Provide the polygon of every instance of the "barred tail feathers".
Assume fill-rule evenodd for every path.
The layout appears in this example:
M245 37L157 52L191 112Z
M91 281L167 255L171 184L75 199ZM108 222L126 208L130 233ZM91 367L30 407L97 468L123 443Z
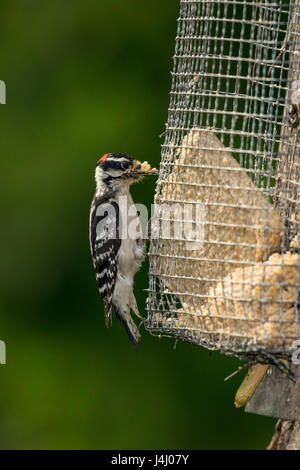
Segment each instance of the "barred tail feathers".
M122 323L131 342L136 347L140 340L141 336L138 328L132 319L130 315L130 309L126 304L127 310L126 308L124 312L124 309L120 308L115 305L113 305L116 316L118 320Z

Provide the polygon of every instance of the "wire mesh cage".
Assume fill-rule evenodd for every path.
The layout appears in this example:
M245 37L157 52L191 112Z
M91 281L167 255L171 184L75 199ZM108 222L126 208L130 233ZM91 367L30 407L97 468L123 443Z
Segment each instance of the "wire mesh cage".
M150 262L146 328L153 334L171 336L226 353L272 362L280 357L290 358L293 344L299 335L300 285L299 229L300 225L299 179L300 169L299 147L300 57L300 1L260 0L181 0L176 42L168 118L156 191L149 257Z

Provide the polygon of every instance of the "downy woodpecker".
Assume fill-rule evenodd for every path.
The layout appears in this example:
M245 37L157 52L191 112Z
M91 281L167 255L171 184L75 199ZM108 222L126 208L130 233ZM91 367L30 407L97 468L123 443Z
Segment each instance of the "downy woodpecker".
M118 320L122 322L131 341L135 345L139 342L140 338L139 330L131 317L131 309L141 319L133 291L133 279L145 257L145 244L139 218L129 190L131 184L139 180L146 175L157 175L157 170L151 168L147 162L142 163L130 156L120 153L109 153L101 157L97 163L95 172L96 190L92 202L90 212L90 246L99 290L104 302L104 310L106 326L110 326L112 319L112 307Z

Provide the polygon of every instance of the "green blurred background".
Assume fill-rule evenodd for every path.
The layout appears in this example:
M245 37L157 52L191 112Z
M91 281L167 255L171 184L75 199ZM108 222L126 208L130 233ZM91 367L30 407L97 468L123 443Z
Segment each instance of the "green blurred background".
M224 384L223 380L240 362L183 342L174 351L174 342L166 339L160 341L143 331L143 339L137 352L131 345L121 325L115 321L112 329L105 329L102 303L95 282L88 244L88 219L90 202L94 189L94 166L100 155L112 151L126 152L159 166L161 140L157 137L165 129L179 0L154 0L150 2L115 0L62 1L4 0L0 8L0 77L7 85L7 104L0 106L1 140L1 255L0 338L7 343L7 364L0 366L0 449L7 449L142 449L217 449L264 448L271 438L275 420L247 414L233 406L234 393L243 376L239 375ZM135 200L150 206L153 199L154 181L148 180L132 189ZM144 290L148 285L146 264L137 276L135 288L141 312L147 296Z

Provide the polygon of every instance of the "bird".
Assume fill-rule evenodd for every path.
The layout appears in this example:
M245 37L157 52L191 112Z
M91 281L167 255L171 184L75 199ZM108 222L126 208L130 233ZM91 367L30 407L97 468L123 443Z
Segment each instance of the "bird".
M143 318L139 312L133 289L134 277L145 258L146 239L143 235L140 220L130 192L131 184L140 180L147 175L157 175L157 169L152 169L148 162L142 163L133 157L123 153L109 153L102 156L97 162L95 172L96 190L92 200L90 211L89 230L90 248L99 291L104 303L105 324L108 328L112 323L112 309L116 317L123 325L132 344L136 346L140 340L140 332L131 316L131 309L138 318Z

